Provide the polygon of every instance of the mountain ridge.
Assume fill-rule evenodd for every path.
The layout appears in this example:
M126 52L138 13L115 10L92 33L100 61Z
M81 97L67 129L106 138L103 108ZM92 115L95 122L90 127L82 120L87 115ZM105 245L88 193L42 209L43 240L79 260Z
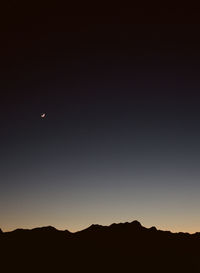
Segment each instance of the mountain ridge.
M192 235L199 235L200 237L200 232L191 233L187 232L181 232L183 231L177 232L173 232L169 230L166 230L158 229L154 226L152 226L148 228L143 226L139 221L135 220L131 221L133 222L125 222L113 223L109 225L92 224L84 229L73 232L72 232L67 229L61 230L54 227L50 225L49 226L45 226L30 228L18 228L10 231L6 231L4 232L0 227L0 234L9 234L15 232L21 232L42 231L46 231L51 232L49 231L62 232L66 232L72 234L76 234L87 231L93 231L102 229L106 229L115 227L119 226L123 227L127 226L131 227L135 227L148 230L155 231L164 232L168 232L172 234L182 234L194 236Z
M61 272L65 271L68 272L139 272L200 272L200 265L199 261L200 251L200 233L191 234L182 232L176 233L159 230L154 227L147 228L143 226L137 220L130 223L114 223L108 226L94 224L85 229L72 233L67 230L58 230L51 226L29 229L19 229L9 232L4 232L0 233L0 253L1 261L7 269L3 272Z

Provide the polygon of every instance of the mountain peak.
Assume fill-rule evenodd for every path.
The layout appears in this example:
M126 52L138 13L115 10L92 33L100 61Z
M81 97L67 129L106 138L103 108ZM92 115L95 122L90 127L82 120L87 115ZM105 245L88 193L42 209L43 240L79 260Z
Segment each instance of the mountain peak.
M95 231L100 229L104 226L97 224L93 224L90 226L85 230L94 231Z
M131 225L136 227L141 228L142 226L140 222L136 220L135 220L131 222Z
M153 226L148 229L151 231L157 231L157 228L154 226Z
M32 229L35 231L56 231L58 230L54 227L50 226L43 226L45 227L40 227Z

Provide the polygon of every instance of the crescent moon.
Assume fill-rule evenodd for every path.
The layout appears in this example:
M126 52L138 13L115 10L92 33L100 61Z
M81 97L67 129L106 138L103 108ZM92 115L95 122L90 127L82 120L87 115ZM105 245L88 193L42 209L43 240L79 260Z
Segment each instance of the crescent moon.
M46 114L44 113L42 113L41 116L41 118L45 118Z

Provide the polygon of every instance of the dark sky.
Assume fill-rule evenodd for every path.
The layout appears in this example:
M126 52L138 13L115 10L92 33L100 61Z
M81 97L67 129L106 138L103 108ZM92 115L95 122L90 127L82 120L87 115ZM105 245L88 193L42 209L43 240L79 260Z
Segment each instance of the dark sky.
M30 227L50 225L63 229L68 228L73 231L83 228L93 223L108 224L114 222L138 220L147 226L155 225L163 229L194 232L200 230L199 210L200 178L200 93L200 44L198 19L200 10L174 9L164 9L156 10L123 8L102 13L102 9L95 8L92 12L84 6L71 10L65 7L27 2L10 1L4 9L0 24L1 37L0 60L1 77L0 84L0 122L1 126L0 143L0 225L3 230L11 230L18 227ZM44 112L48 115L43 119L39 116Z

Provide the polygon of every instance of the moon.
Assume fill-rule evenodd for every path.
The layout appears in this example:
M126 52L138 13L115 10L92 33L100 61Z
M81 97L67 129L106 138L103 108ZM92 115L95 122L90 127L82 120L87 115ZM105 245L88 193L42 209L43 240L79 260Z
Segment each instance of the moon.
M41 116L41 118L45 118L46 117L46 113L42 113Z

